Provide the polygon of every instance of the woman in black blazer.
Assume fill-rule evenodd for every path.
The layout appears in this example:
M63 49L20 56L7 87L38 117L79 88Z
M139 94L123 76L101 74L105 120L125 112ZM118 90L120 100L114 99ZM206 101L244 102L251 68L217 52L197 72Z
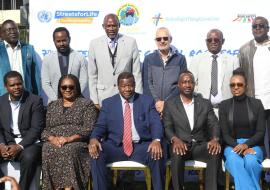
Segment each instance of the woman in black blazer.
M262 169L261 163L263 160L263 150L265 130L266 125L263 106L260 100L250 97L245 94L247 86L247 81L243 70L239 68L234 71L230 81L230 87L233 98L222 101L219 108L219 118L223 141L225 145L224 155L225 157L225 168L234 178L236 190L261 190L259 182Z

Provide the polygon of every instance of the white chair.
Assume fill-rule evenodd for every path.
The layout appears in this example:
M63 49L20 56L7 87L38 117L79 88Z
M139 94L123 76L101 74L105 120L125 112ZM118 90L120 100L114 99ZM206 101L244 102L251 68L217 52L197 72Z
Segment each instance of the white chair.
M151 190L151 175L150 168L147 166L137 162L133 161L118 161L120 162L115 162L108 164L107 163L107 167L114 171L113 180L114 185L116 185L117 181L118 171L121 170L140 170L144 172L147 189L147 190Z
M204 181L203 172L204 170L207 166L208 165L204 162L193 160L187 160L189 161L185 161L185 170L191 170L198 171L199 180L199 184L200 190L203 190L204 188ZM165 190L169 190L169 184L171 180L171 174L170 167L171 161L168 161L166 164L166 173L165 186Z

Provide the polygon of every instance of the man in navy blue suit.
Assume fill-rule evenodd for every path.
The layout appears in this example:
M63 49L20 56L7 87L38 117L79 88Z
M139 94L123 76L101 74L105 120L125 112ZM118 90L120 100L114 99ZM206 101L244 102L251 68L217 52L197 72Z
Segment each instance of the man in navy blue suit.
M161 145L161 141L163 137L163 127L160 120L159 115L155 108L154 100L150 97L136 93L135 92L135 80L133 74L126 72L122 72L117 79L119 94L113 96L104 100L102 103L102 107L96 124L91 135L89 145L89 151L91 158L91 170L93 181L94 190L107 190L107 173L106 164L117 161L123 161L127 160L131 161L135 161L149 166L152 174L152 179L156 179L153 185L153 190L162 190L164 182L164 166L163 155Z

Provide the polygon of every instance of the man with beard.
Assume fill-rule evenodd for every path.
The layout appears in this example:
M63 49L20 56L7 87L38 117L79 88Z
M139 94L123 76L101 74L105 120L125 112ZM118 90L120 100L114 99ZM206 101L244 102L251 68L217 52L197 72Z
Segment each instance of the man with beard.
M53 40L57 51L53 52L46 56L44 58L41 71L41 75L42 87L44 91L48 97L48 102L50 102L57 99L58 82L61 76L68 74L72 74L78 77L80 82L82 92L84 92L87 87L88 82L87 69L87 60L79 53L70 48L70 42L71 38L68 30L64 27L59 27L54 30L53 35Z
M1 29L1 36L3 41L0 41L0 61L1 65L0 70L0 96L7 92L2 79L6 73L12 70L18 71L22 76L24 80L24 85L27 90L37 95L39 95L41 91L40 78L40 71L37 63L36 54L34 49L32 45L23 42L19 40L19 29L16 23L12 20L7 20L3 22Z
M209 100L203 98L195 93L194 90L195 83L193 74L189 71L184 71L179 75L178 82L178 87L181 94L171 98L167 101L165 103L163 115L163 119L165 130L165 134L168 141L171 142L170 150L171 160L171 166L172 182L174 190L182 190L184 183L184 168L186 160L195 160L202 161L207 163L205 182L205 189L210 190L217 190L217 177L218 165L220 161L220 157L221 147L219 143L219 138L220 130L217 117L216 117L211 104Z

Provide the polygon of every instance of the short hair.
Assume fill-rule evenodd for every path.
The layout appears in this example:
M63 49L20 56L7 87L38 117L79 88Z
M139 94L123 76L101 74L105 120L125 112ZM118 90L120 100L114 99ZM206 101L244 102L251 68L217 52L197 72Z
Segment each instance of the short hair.
M18 29L18 26L16 22L10 19L7 19L9 20L5 20L2 24L1 27L1 31L5 30L3 29L5 25L9 24L10 23L15 24Z
M269 24L268 20L264 17L260 16L256 16L258 17L255 17L252 23L253 23L257 20L263 20L266 24L269 29Z
M123 72L121 73L120 73L117 80L117 83L119 86L120 80L124 79L128 79L132 78L135 84L135 79L133 74L129 72Z
M9 78L13 78L18 77L22 82L23 80L22 76L19 72L15 71L10 71L6 73L3 78L4 84L5 85L7 85L7 82Z
M120 26L120 22L118 16L117 15L113 13L110 13L106 15L103 20L103 25L104 25L108 18L113 18L118 22L118 26Z
M64 75L59 79L58 86L58 99L63 97L61 91L61 85L64 79L69 79L73 80L73 81L75 84L76 95L75 95L76 97L74 98L83 97L81 90L79 79L74 75L72 74L66 74L68 75Z
M158 31L159 33L159 31L163 30L167 31L168 34L171 39L172 39L172 37L171 33L169 29L165 27L159 27L156 31L156 35Z
M222 41L224 39L222 31L218 29L212 29L207 33L207 37L210 33L219 33L221 37Z
M242 76L243 77L246 84L247 84L247 80L245 72L242 68L238 67L240 68L238 68L234 70L233 69L232 77L235 76Z
M180 80L181 75L186 74L192 75L191 76L194 83L195 81L194 76L192 72L186 69L184 70L183 70L179 73L178 78L178 83Z
M55 33L63 31L65 31L69 39L70 39L70 34L67 28L63 27L57 27L53 32L53 40L55 40Z

